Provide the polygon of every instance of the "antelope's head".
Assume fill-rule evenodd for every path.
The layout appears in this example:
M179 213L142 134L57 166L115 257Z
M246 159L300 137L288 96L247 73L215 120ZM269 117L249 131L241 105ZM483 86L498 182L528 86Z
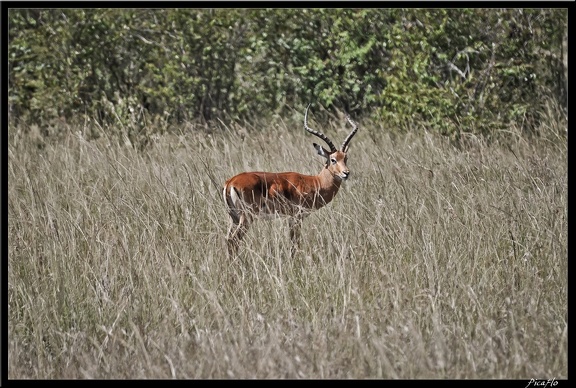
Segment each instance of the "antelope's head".
M352 121L348 114L346 114L346 120L354 127L342 144L342 145L339 151L327 136L308 127L307 122L307 116L310 105L309 104L305 111L304 124L304 129L314 135L324 140L331 150L328 150L320 145L313 143L314 147L317 151L318 154L326 158L326 163L325 167L330 171L333 176L341 180L346 180L350 174L350 170L347 166L347 153L350 141L357 131L358 127L356 123Z

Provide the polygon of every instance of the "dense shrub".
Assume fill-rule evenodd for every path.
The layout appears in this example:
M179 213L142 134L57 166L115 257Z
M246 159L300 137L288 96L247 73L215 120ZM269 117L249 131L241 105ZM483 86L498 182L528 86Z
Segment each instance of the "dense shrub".
M11 118L46 126L58 117L68 120L89 119L105 124L144 123L133 131L143 131L150 120L167 125L197 119L249 120L257 113L258 117L300 111L310 101L333 112L343 110L380 120L387 129L402 130L410 125L457 136L465 131L488 135L516 121L528 132L538 124L540 106L546 97L565 107L567 99L566 45L567 35L567 9L41 9L10 9L9 14L9 99Z

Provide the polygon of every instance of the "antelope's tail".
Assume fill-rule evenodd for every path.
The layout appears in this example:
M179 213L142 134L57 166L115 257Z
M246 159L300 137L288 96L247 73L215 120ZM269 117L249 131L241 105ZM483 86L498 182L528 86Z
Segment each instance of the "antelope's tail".
M240 214L238 206L240 198L239 194L236 188L231 185L227 183L223 189L223 198L228 210L228 213L235 223L238 223L240 219Z

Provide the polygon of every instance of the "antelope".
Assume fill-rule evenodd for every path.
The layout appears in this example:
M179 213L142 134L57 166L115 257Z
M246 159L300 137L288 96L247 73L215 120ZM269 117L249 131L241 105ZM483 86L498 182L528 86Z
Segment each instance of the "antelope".
M300 240L300 232L302 220L312 212L321 208L331 202L339 190L341 183L349 178L350 171L347 165L347 153L350 141L359 129L357 125L346 113L346 120L351 124L353 128L338 150L327 136L310 128L307 122L309 104L304 114L304 130L320 138L329 146L329 150L315 143L313 145L319 155L326 159L325 165L317 175L305 175L294 172L243 172L234 176L226 181L223 188L223 197L231 222L226 238L228 253L231 257L237 253L239 244L253 221L258 218L273 218L284 216L289 218L291 246L291 256L293 257Z

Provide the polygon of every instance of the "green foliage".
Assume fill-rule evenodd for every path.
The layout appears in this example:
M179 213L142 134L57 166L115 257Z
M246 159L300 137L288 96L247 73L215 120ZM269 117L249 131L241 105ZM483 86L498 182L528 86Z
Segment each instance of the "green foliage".
M358 116L370 116L392 130L403 130L411 125L457 137L466 132L491 136L511 124L520 123L526 131L537 127L544 95L564 107L567 101L567 64L564 44L567 38L567 9L85 9L9 10L9 100L12 117L46 126L58 118L69 120L95 119L106 128L115 128L131 138L149 134L150 122L161 123L160 129L182 121L225 119L243 120L300 110L309 102L326 107L331 111L344 110Z
M395 10L397 16L385 38L387 54L390 58L386 70L388 82L383 96L381 117L397 125L415 121L423 123L443 133L459 135L464 132L477 132L487 135L509 124L525 120L530 111L539 106L543 95L550 95L550 81L558 77L552 73L561 71L563 64L557 63L549 68L551 52L547 51L548 56L542 57L542 51L550 49L550 41L559 51L567 15L559 10L530 10L434 9L407 14L402 10ZM555 19L559 27L553 33L548 26L545 34L535 24L543 26ZM564 106L560 82L556 83L558 89L554 94ZM527 128L532 128L537 124L535 115L529 120Z

